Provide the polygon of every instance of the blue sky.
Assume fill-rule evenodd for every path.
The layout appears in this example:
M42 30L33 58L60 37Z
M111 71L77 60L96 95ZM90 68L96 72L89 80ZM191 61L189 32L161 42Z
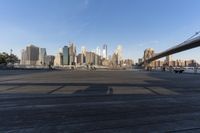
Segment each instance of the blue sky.
M200 30L200 7L199 9L200 1L198 0L0 0L0 52L4 51L8 52L12 48L15 53L20 56L20 51L28 45L33 44L37 46L47 48L48 54L56 54L59 48L71 42L75 43L79 52L81 46L85 46L88 50L93 50L98 46L102 47L103 43L108 45L109 53L112 53L119 44L123 46L123 53L124 57L136 60L138 58L143 56L144 49L151 47L155 49L155 52L160 52L175 45L182 42L195 33ZM173 55L173 59L190 59L194 58L200 62L199 56L200 48L196 48L185 52Z

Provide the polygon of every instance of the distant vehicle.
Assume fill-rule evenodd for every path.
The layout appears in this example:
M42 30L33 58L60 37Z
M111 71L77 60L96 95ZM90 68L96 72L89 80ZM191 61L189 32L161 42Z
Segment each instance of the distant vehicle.
M182 68L174 68L174 72L177 73L183 73L184 71L184 69Z

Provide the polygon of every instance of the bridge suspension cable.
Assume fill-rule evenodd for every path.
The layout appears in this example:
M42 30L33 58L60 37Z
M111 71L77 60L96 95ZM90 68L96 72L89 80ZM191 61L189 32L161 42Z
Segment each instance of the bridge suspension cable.
M182 43L166 50L163 52L157 54L150 58L146 60L146 62L150 62L157 59L173 54L177 53L190 49L197 47L199 47L200 45L200 36L196 36L199 34L200 34L200 30L199 32L197 32L192 36ZM143 65L145 63L144 61L139 64L139 65Z
M195 33L195 34L188 38L186 41L190 40L199 34L200 34L200 31L196 32Z

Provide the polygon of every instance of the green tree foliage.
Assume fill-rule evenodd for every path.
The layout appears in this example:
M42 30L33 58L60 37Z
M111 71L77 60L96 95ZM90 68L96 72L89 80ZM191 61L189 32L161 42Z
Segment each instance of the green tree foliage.
M5 63L6 63L5 56L4 55L0 53L0 64Z
M19 62L19 60L17 56L13 54L9 55L8 53L2 52L4 53L0 53L0 64L5 64L12 63L13 64Z

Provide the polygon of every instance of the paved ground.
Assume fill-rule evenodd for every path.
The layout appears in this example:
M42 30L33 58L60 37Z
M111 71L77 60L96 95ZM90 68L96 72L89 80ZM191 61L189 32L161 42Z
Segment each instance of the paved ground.
M200 132L200 75L184 74L176 74L156 72L142 72L120 71L97 71L93 72L83 71L76 71L72 72L66 71L55 71L51 72L45 71L26 71L0 71L0 133L19 132L53 133L54 132L79 132L83 133L88 132L103 133L123 133L142 132L146 133L153 132Z

